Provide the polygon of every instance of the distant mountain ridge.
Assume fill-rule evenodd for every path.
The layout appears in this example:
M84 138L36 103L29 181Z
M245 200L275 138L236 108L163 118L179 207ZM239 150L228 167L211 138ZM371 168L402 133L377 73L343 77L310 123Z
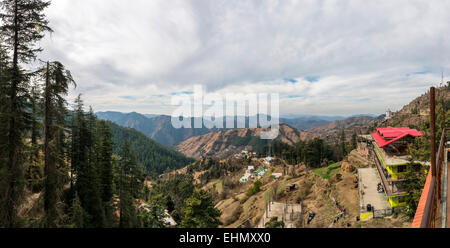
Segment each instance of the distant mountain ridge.
M358 117L351 117L343 120L339 120L327 123L323 125L311 128L306 130L305 135L307 140L318 138L323 139L329 143L332 143L339 139L341 133L343 129L347 140L349 140L354 133L364 133L368 130L380 120L385 116L373 117L363 115Z
M126 113L114 112L111 111L107 112L97 112L96 114L98 118L114 122L118 125L125 127L133 128L164 145L169 146L173 146L191 137L192 137L220 130L216 128L209 129L204 126L202 128L185 128L175 129L172 125L170 116L162 115L157 115L150 118L136 112ZM309 118L303 119L285 119L281 118L279 122L287 124L299 130L303 130L327 123L327 121L323 120ZM190 117L191 125L193 127L195 119ZM249 118L247 116L244 120L248 127ZM238 120L235 116L235 123L234 127L237 127Z
M172 125L170 116L161 115L150 118L135 112L125 114L118 112L98 112L96 114L98 118L111 121L121 126L135 129L162 144L167 146L171 146L191 137L208 133L212 131L204 127L202 128L185 128L175 129ZM191 120L193 125L193 120Z
M98 118L111 121L121 126L126 127L133 128L141 132L147 136L164 145L169 146L174 146L192 137L222 130L230 130L225 128L221 129L214 128L210 130L204 126L202 128L183 128L177 129L172 126L171 117L166 115L154 115L148 114L144 115L135 112L127 113L109 111L107 112L96 112ZM326 133L332 129L337 129L357 124L362 125L366 124L372 119L371 115L364 114L345 119L345 117L333 116L296 115L289 115L296 118L280 118L280 122L288 125L294 128L309 133L304 136L308 138L321 137L326 137ZM248 127L249 118L246 116L245 121L246 127ZM196 118L190 118L192 127ZM235 116L235 127L237 127L238 120ZM334 121L327 121L333 119L339 119Z

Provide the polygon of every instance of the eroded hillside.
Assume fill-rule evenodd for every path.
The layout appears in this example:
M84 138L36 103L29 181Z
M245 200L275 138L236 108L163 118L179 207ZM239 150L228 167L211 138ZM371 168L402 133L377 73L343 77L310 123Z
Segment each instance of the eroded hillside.
M212 156L220 158L225 158L239 152L243 149L248 149L251 151L256 151L261 149L267 144L267 140L260 139L261 133L268 130L261 128L254 128L252 129L237 129L223 130L189 138L176 146L176 150L184 154L189 157L199 159L203 156ZM279 135L277 139L285 143L293 146L301 140L305 139L305 133L289 126L281 123L279 131Z

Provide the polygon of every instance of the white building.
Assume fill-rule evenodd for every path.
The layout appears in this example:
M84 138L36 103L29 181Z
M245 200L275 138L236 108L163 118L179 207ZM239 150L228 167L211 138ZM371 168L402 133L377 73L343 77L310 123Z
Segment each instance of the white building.
M386 110L386 115L385 120L387 120L391 118L393 114L391 110L388 108L387 112Z
M272 173L272 177L276 179L280 178L282 175L282 173Z
M251 175L251 173L249 173L246 171L244 175L243 174L243 178L242 176L239 181L243 183L248 182L248 180Z

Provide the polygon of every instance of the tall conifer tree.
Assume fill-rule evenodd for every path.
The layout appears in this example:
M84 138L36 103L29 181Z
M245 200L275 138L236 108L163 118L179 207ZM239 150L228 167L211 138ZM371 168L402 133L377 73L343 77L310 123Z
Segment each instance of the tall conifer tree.
M39 0L3 0L0 4L1 9L0 18L4 24L0 27L2 35L3 42L12 53L11 70L8 91L8 119L6 123L8 130L7 170L8 174L6 175L7 185L1 189L2 203L0 207L0 225L10 227L18 226L17 217L17 212L23 192L24 179L23 166L23 150L24 145L23 140L25 132L27 128L27 107L28 87L25 73L21 68L20 63L34 60L41 48L35 47L35 43L44 37L44 31L51 31L43 12L45 8L49 6L50 2Z
M56 204L58 200L58 189L62 187L59 175L65 176L67 172L65 171L58 172L58 169L64 169L65 160L63 146L64 148L64 136L66 109L66 102L64 98L68 93L69 86L74 83L71 73L59 62L47 62L46 67L40 71L42 76L45 80L44 93L44 134L45 176L44 207L46 216L45 219L45 226L50 227L56 227L57 215L57 211Z

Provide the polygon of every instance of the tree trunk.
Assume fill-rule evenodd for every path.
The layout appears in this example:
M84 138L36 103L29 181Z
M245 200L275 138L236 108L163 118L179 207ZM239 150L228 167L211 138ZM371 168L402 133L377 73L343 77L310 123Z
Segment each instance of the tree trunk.
M52 120L51 91L50 87L49 62L47 62L47 67L45 89L45 127L44 131L45 135L44 146L45 158L44 171L46 179L45 184L44 207L46 216L45 220L46 227L56 227L56 218L57 214L56 209L56 182L57 184L56 175L56 165L54 156L54 152L50 144L53 140Z
M20 134L17 130L16 124L19 113L18 111L17 94L18 85L20 84L20 74L18 64L18 48L19 44L18 37L18 6L16 0L15 4L14 15L14 39L13 62L13 68L10 93L10 106L9 129L8 140L9 144L8 167L9 174L8 177L9 182L6 191L4 224L8 227L15 227L17 215L17 210L19 203L19 197L20 191L18 188L17 181L20 180L20 165L17 160L17 154L19 151Z

